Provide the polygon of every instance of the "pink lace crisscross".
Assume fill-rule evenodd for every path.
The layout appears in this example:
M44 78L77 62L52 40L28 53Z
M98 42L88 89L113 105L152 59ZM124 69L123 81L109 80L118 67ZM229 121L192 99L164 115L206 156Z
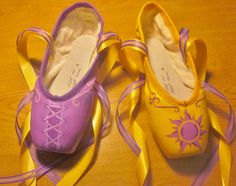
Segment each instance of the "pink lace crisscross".
M50 145L56 145L57 150L61 149L60 148L60 142L59 140L60 138L63 134L61 130L60 131L61 126L65 121L61 116L62 111L66 110L65 109L62 104L56 104L52 102L48 102L50 103L45 107L48 109L48 114L44 119L44 120L47 124L47 128L43 131L47 137L47 141L45 144L45 145L48 149ZM50 134L51 131L55 132L58 134L55 136L50 135ZM50 122L52 121L56 121L54 120L58 121L55 123Z

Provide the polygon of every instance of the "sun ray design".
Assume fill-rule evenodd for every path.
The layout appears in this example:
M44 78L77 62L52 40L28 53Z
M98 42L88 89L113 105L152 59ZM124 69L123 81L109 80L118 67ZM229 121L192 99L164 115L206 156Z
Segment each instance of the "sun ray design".
M185 111L185 118L181 117L180 118L179 120L174 120L170 119L170 120L174 125L173 129L174 128L175 129L171 134L167 135L168 137L172 138L176 138L176 143L177 141L180 145L180 149L181 153L189 144L190 148L192 146L198 147L197 148L201 149L201 146L199 142L202 138L202 136L207 132L204 130L202 130L202 116L198 117L198 119L195 119L195 117L190 115L186 109Z

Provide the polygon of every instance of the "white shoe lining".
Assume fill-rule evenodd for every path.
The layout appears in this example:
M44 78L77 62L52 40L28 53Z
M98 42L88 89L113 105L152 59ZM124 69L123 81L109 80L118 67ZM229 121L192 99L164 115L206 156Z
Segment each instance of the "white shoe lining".
M91 65L91 61L92 62L96 56L96 46L101 25L98 17L94 10L90 8L79 7L74 10L67 15L61 24L54 42L54 56L49 59L49 63L46 72L44 76L44 83L50 93L54 95L61 96L70 91L82 78L86 73Z

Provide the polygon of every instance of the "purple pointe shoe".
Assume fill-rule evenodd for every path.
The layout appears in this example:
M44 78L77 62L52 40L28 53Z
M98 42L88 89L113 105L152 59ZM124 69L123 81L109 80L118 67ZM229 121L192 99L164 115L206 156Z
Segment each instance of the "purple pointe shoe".
M31 115L31 138L33 143L37 149L46 151L62 153L73 153L80 142L83 135L90 124L90 120L94 111L96 96L100 97L101 100L109 105L109 102L106 97L105 93L102 88L98 83L96 77L101 82L98 76L105 60L99 49L103 42L112 37L116 37L115 33L107 33L102 35L103 21L96 9L91 5L87 3L77 3L68 8L62 13L57 22L52 35L53 39L45 32L37 28L32 28L27 30L38 34L46 38L49 46L47 50L41 67L39 76L36 81L35 86L31 95L32 104ZM24 36L21 34L18 39ZM103 72L101 76L105 76Z
M53 34L54 45L53 48L54 55L50 57L48 51L42 64L40 75L36 82L33 94L31 117L31 136L33 144L39 149L53 152L66 153L73 153L80 141L85 131L88 127L94 105L95 93L94 87L95 83L95 79L93 75L96 68L97 56L96 49L97 43L102 32L103 21L94 7L86 3L79 3L70 7L63 12L59 18L54 29Z
M93 158L97 144L108 124L110 113L110 104L107 96L101 85L100 85L112 69L117 59L119 50L121 46L121 41L117 34L110 32L102 33L103 25L103 20L95 8L91 5L87 3L76 3L64 11L59 18L53 31L52 36L44 30L37 28L29 28L20 33L17 39L17 50L19 57L20 66L30 91L19 103L16 115L16 131L21 146L22 174L5 177L0 177L0 184L7 184L26 181L26 185L36 185L36 178L46 174L55 185L74 185L81 177L87 169ZM47 43L47 47L38 77L36 74L28 55L27 47L27 43L29 36L36 36ZM62 163L66 162L71 156L70 154L76 152L87 146L87 153L84 153L79 162L61 178L53 168ZM41 163L37 150L60 153L64 153L47 163L47 165ZM22 109L31 102L31 111L27 116L24 123L21 126L18 121L18 116ZM90 133L92 129L92 135L87 136L81 140L84 135ZM108 116L103 122L103 115Z

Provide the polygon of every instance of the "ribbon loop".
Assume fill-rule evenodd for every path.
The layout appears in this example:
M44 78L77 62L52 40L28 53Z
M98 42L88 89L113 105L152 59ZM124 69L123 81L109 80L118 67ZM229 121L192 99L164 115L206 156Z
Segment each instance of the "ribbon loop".
M97 46L97 50L100 56L100 60L96 71L96 75L95 75L98 82L98 83L102 83L105 79L108 74L110 73L116 62L118 57L118 51L120 50L121 44L121 40L117 34L112 32L108 32L104 33L98 42Z
M203 82L205 79L207 67L207 49L205 43L202 39L189 38L189 39L187 43L187 51L189 51L193 60L195 64L195 66L197 73L199 81L199 82Z
M202 82L205 80L207 64L207 49L205 43L202 39L198 39L189 37L189 30L185 28L182 28L180 32L179 44L180 50L182 54L185 64L187 65L188 60L186 59L191 58L192 58L196 69L199 81Z
M145 44L144 44L139 40L126 40L122 45L121 49L119 53L119 57L121 65L125 68L134 79L136 79L139 77L140 73L144 74L144 64L143 64L148 53L148 50Z
M49 52L52 56L53 52L53 40L50 34L42 29L33 27L34 28L30 28L26 29L19 34L17 38L17 44L16 42L17 47L17 51L19 60L20 67L22 71L26 81L30 90L33 90L36 80L37 77L33 68L30 62L29 56L28 55L27 46L28 38L31 36L35 36L40 39L47 44L49 51Z

